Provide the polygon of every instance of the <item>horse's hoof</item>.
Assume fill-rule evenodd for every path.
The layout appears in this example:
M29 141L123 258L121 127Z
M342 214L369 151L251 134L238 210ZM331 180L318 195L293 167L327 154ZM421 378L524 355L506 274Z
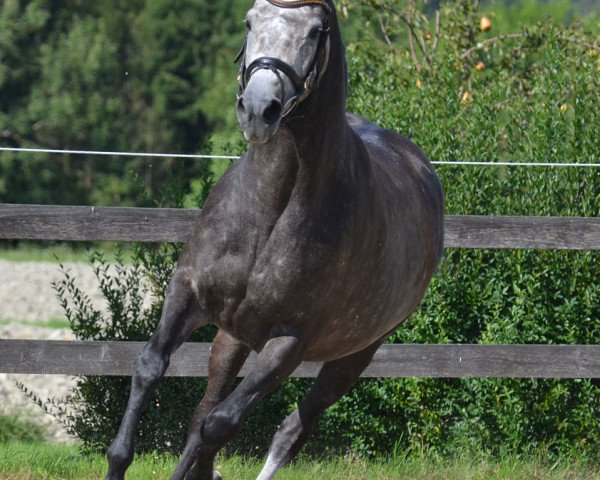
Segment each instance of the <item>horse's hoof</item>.
M213 471L213 480L223 480L222 476L221 475L217 470Z
M124 474L120 474L112 472L109 472L104 479L105 480L124 480Z

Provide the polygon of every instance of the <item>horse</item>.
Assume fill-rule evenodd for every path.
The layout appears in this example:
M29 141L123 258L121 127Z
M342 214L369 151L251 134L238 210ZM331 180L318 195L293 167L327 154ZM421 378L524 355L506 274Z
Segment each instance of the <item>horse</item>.
M345 54L332 0L256 0L246 17L247 33L241 52L237 115L250 149L223 176L208 196L168 286L160 324L135 361L128 404L119 430L109 450L107 480L122 480L134 454L133 438L142 408L169 365L170 355L200 326L211 323L219 327L211 349L207 389L193 416L185 448L171 480L221 480L221 476L214 468L215 455L240 429L251 409L305 361L323 362L314 384L296 410L283 420L273 438L265 465L256 480L270 480L302 448L321 413L350 390L386 338L419 306L443 251L444 191L428 159L413 142L346 111L347 77ZM234 389L238 373L252 349L257 352L256 362Z

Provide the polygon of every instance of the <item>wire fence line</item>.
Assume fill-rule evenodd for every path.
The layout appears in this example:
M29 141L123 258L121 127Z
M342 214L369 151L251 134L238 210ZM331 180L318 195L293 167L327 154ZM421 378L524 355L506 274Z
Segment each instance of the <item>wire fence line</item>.
M136 152L108 151L79 150L59 149L22 148L0 147L0 151L32 153L53 153L62 154L85 155L108 156L148 157L161 158L180 158L203 159L238 159L240 156L224 155L183 154L156 153Z
M50 153L80 155L135 157L168 158L234 160L241 158L239 156L231 155L187 154L173 153L158 153L136 152L110 151L77 150L59 149L24 148L0 147L0 151L11 152L34 153ZM600 167L600 163L588 163L566 162L559 163L545 162L520 162L498 161L457 161L432 161L431 163L437 165L494 166L529 167L567 167L596 168Z

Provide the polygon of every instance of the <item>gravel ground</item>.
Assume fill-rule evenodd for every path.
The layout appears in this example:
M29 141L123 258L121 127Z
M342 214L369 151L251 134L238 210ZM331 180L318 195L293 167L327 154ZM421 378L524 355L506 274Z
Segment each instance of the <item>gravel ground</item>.
M72 332L67 329L44 328L44 322L48 320L64 318L64 314L50 283L63 279L63 275L57 264L39 262L31 263L0 260L0 339L41 339L74 340ZM0 415L19 415L46 428L49 440L57 442L75 442L52 417L45 413L19 390L16 386L17 381L24 384L40 398L61 398L69 393L75 382L72 377L59 375L17 375L0 373ZM90 266L85 264L64 264L76 280L76 284L88 295L96 308L104 308L105 304L98 287L98 283Z
M34 321L41 321L59 318L64 318L64 313L51 286L52 282L63 280L63 275L57 264L40 262L15 262L0 260L0 319L6 319ZM95 306L102 308L104 304L94 273L89 265L73 263L63 265L76 280L76 284L89 295Z
M68 435L62 425L57 422L54 418L44 412L17 388L16 383L21 382L38 397L44 400L48 398L62 398L70 392L75 383L75 378L62 375L20 375L0 373L0 415L15 415L44 427L46 431L47 440L58 443L71 443L76 440ZM16 322L0 325L0 338L42 339L65 340L73 340L73 335L69 330L44 328L21 324ZM0 278L5 272L0 268Z

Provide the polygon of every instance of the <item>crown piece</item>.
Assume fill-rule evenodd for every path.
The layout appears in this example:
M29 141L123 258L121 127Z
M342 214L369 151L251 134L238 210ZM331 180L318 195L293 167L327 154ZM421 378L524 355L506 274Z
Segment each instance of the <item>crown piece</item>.
M330 7L326 0L266 0L270 3L279 7L288 8L294 8L306 6L320 6L324 8L328 11L330 11Z

